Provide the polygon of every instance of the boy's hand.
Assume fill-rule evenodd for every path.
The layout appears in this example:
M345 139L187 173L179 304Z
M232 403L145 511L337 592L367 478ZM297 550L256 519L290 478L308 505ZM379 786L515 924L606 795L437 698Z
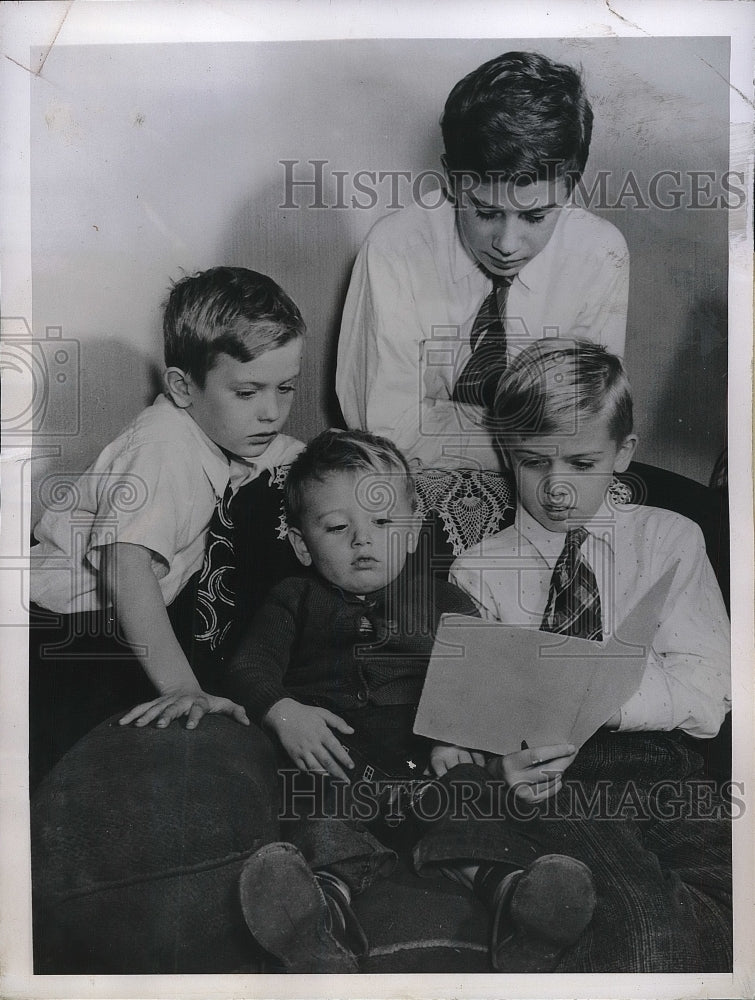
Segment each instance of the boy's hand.
M297 768L304 771L325 772L338 779L349 781L348 777L343 768L353 768L353 761L332 730L351 735L354 731L342 718L324 708L302 704L290 698L284 698L274 704L263 720L277 735L282 745Z
M513 789L516 796L527 802L539 802L558 792L562 786L563 773L577 757L577 749L570 744L535 748L526 748L489 761L488 769L495 777L503 779Z
M472 751L450 744L436 744L433 748L430 755L430 768L435 777L440 777L456 765L464 763L474 763L484 768L485 762L484 755L477 751Z
M250 721L244 708L226 698L208 694L200 689L178 691L163 695L158 698L135 707L119 720L120 725L127 725L133 722L138 727L145 727L157 718L156 727L165 728L175 719L187 715L186 729L194 729L205 714L227 714L243 725L250 725Z

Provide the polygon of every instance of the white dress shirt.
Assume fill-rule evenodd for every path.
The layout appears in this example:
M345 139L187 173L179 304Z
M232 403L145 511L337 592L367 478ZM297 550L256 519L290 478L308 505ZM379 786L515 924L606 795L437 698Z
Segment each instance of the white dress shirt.
M187 412L162 395L105 448L87 471L50 498L42 497L48 509L33 532L40 544L30 550L30 599L48 610L64 613L86 612L103 608L98 570L101 546L116 543L134 543L150 550L153 568L166 604L170 604L190 578L203 565L206 533L217 502L231 481L234 492L264 471L291 462L304 445L292 437L278 434L261 456L251 460L229 460Z
M370 232L356 260L343 314L338 351L336 387L346 424L389 437L409 456L429 468L479 467L500 468L480 411L451 402L453 386L470 355L469 333L481 305L493 284L464 248L457 234L454 209L448 201L433 210L414 205L380 220ZM505 318L508 351L512 356L532 341L552 336L588 338L623 356L626 329L629 259L625 239L612 224L574 205L562 208L554 232L543 250L516 275L508 293Z
M638 691L621 707L620 730L670 730L679 728L696 737L715 737L730 706L730 633L728 617L715 576L706 555L702 533L695 523L671 511L645 506L614 506L606 501L586 527L590 531L581 551L595 573L599 589L605 637L611 635L654 583L678 560L678 565ZM547 601L552 573L565 541L565 533L549 532L520 507L513 525L465 552L451 566L450 579L469 594L479 606L484 619L539 629Z

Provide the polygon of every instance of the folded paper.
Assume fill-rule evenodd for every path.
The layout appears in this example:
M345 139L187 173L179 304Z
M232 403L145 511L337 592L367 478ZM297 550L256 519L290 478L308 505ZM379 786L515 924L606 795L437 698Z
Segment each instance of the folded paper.
M504 755L521 748L523 741L532 748L571 742L578 748L638 690L678 562L650 588L611 636L599 642L456 615L443 615L435 642L413 730L430 739Z

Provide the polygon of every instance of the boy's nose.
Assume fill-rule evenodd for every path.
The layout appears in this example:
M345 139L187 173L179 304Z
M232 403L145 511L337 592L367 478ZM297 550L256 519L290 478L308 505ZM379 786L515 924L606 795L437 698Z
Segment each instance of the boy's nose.
M519 245L519 233L516 221L508 218L503 218L497 223L492 242L492 247L503 256L510 256L515 253Z
M548 477L544 485L544 491L546 495L552 498L562 497L568 494L570 490L569 485L560 477L556 475Z
M355 527L352 537L352 545L359 547L372 543L372 535L367 525Z
M272 395L269 396L265 395L260 401L260 408L258 411L258 419L264 422L274 422L278 420L280 416L280 407L277 398Z

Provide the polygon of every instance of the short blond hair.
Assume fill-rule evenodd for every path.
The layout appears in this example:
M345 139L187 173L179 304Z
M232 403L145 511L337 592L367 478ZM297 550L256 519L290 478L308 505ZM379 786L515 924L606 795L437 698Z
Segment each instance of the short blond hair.
M496 391L491 424L498 447L505 451L508 437L535 434L573 433L581 417L607 414L610 437L620 444L633 431L633 411L631 386L620 358L596 343L582 339L566 340L552 338L534 342L512 359L501 377Z

